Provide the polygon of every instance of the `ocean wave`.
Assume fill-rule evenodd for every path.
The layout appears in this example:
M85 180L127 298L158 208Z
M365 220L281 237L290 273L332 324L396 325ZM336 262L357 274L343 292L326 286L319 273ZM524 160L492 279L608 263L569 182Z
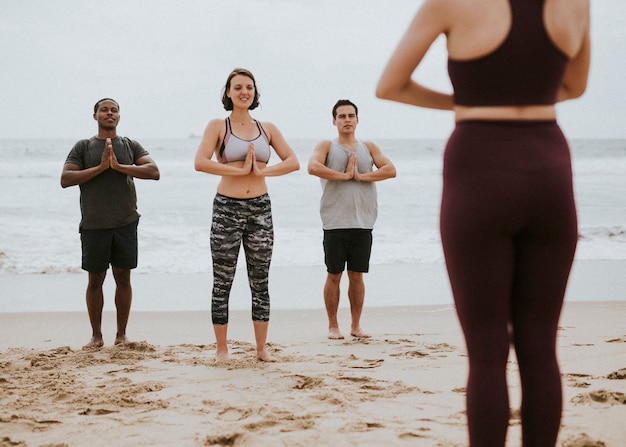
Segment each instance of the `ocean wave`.
M144 227L140 231L139 265L136 273L211 273L211 262L208 229L203 228L189 229L185 233L175 229L169 232ZM80 244L76 242L76 233L67 232L56 235L56 243L45 244L22 239L22 244L6 247L0 251L0 273L11 274L47 274L80 272ZM383 228L375 231L371 260L372 265L400 263L444 263L439 233L435 231L401 231ZM301 228L296 230L280 229L276 235L272 266L295 267L324 266L321 228ZM578 245L575 257L579 260L626 260L626 226L589 226L580 228ZM237 269L246 269L242 250Z
M618 226L605 226L583 227L579 229L579 240L583 241L604 240L609 240L615 242L626 242L626 225L620 225Z
M80 272L80 241L77 229L80 218L78 187L62 189L58 183L62 165L74 141L0 140L0 185L5 193L0 204L0 274ZM145 142L162 170L162 180L158 182L136 181L141 219L139 230L139 273L211 273L209 238L212 200L219 178L193 172L193 155L198 141L173 140ZM374 233L371 264L413 263L442 263L443 257L438 227L441 187L442 143L417 140L381 142L381 147L390 147L389 154L398 168L398 177L378 184L379 214ZM579 243L575 258L583 260L616 260L626 258L626 204L623 193L626 179L622 174L626 165L626 141L594 141L573 142L577 207L579 212ZM320 182L303 171L268 181L275 220L275 242L272 266L323 266L322 230L319 215ZM304 141L298 154L302 161L307 160L315 141ZM239 268L245 270L245 261L240 257Z
M617 260L626 259L626 226L622 225L616 226L588 226L579 228L579 237L576 255L576 259L595 260Z

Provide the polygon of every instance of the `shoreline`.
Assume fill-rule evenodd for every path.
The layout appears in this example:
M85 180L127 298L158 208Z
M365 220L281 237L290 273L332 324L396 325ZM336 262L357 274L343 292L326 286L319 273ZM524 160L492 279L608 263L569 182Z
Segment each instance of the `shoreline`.
M366 296L365 307L440 305L452 305L453 301L444 263L397 263L370 265L370 272L365 275ZM0 274L0 288L2 296L0 303L0 313L25 312L85 312L84 296L87 278L85 272L75 273L35 274L20 274L6 273ZM132 276L133 288L133 312L142 311L207 311L210 307L210 291L212 278L210 273L142 273L134 272ZM573 266L566 294L565 301L626 301L626 260L576 260ZM275 265L270 272L270 289L272 309L323 309L323 287L326 275L324 266L289 267ZM232 310L247 310L250 305L250 293L248 288L245 269L239 268L233 286L230 305ZM113 311L114 282L110 273L105 282L105 311ZM346 287L348 282L345 276L342 280L342 297L339 307L347 307Z
M24 312L0 313L0 352L15 348L34 349L53 349L64 345L78 351L89 339L91 330L86 310L65 312ZM391 334L398 335L413 333L426 334L443 334L448 341L460 346L464 344L461 328L458 322L454 306L450 304L433 305L395 306L364 308L361 321L364 328L375 338ZM131 342L141 341L160 346L195 344L209 345L215 342L211 321L210 311L135 311L130 314L127 333ZM268 343L281 343L313 341L327 342L327 320L325 309L277 309L272 311L268 334ZM607 320L607 330L613 330L626 313L626 301L565 301L560 320L560 330L587 324L596 324L596 336L611 337L601 325L601 320ZM229 342L240 339L254 344L254 334L249 310L235 310L230 312L228 335ZM105 347L112 347L116 329L116 315L114 311L104 311L102 325ZM349 308L339 310L338 320L345 339L338 342L363 341L349 335L350 319ZM626 328L623 331L626 343Z

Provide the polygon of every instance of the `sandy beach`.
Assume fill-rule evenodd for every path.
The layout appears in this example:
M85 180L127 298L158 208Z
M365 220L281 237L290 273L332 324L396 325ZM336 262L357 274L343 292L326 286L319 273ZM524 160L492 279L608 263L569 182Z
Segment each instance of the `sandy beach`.
M0 313L0 447L21 446L309 446L467 446L464 406L467 360L463 341L452 303L434 305L366 307L362 326L374 336L370 339L327 340L324 309L277 309L272 312L269 337L271 353L279 360L274 364L255 361L254 340L249 310L231 311L229 335L232 364L222 366L214 362L214 340L208 311L132 312L128 334L133 342L124 346L112 346L115 329L115 313L106 311L104 318L105 347L97 351L83 352L80 347L90 338L86 312L24 312ZM561 318L558 344L564 392L564 407L559 447L618 447L624 445L626 412L626 300L600 301L595 296L593 301L567 301ZM511 418L507 446L520 446L519 386L515 356L511 353L509 364ZM60 279L55 275L39 275L33 286L54 301L58 289L49 286ZM340 324L346 334L349 326L348 308L340 308ZM26 278L3 282L14 287ZM73 277L82 290L82 278Z

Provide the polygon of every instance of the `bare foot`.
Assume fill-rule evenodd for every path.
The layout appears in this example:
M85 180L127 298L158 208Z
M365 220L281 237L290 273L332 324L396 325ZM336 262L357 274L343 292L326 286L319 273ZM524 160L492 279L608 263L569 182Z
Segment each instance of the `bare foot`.
M327 337L330 339L344 339L344 337L342 333L340 332L338 328L329 328L329 332Z
M257 351L257 360L265 362L276 362L276 359L269 354L264 348L263 350L259 351Z
M215 358L217 363L227 364L231 362L230 361L228 351L222 352L217 351L216 354Z
M127 335L123 334L121 335L117 335L114 342L115 345L124 344L126 344L130 342L130 340L125 336Z
M103 338L100 335L99 337L93 336L89 342L81 348L84 350L93 350L101 348L104 344Z
M351 335L354 337L361 338L371 338L371 335L365 332L364 332L360 327L356 329L351 331Z

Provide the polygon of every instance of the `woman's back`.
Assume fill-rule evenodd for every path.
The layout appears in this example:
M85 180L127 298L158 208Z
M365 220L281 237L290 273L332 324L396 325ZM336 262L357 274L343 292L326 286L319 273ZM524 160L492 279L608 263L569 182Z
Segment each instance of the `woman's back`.
M586 87L589 58L588 53L588 0L476 0L470 1L450 0L446 30L449 59L448 69L454 88L454 102L458 120L479 118L494 119L553 119L556 115L553 105L560 100L577 97Z
M425 0L388 64L376 91L379 97L424 107L455 110L457 121L466 119L555 119L554 102L579 97L586 88L590 57L589 26L589 0ZM519 100L507 103L506 99L478 104L456 104L452 95L432 90L411 79L413 72L437 37L442 34L446 36L449 59L456 63L471 62L484 57L488 57L503 45L512 31L513 20L512 5L525 16L531 9L540 12L530 14L543 35L543 48L551 51L536 57L548 57L551 64L561 64L560 82L556 82L553 75L549 80L553 91L548 101L543 94L542 101L525 103ZM524 23L516 38L518 47L524 49ZM528 74L538 60L532 58L532 51L526 64ZM536 83L541 83L541 76L537 76ZM558 71L558 67L547 70Z
M510 6L507 16L507 28L506 33L495 49L477 57L458 59L449 56L448 65L449 75L454 88L454 101L456 105L473 106L502 106L555 105L559 90L569 59L554 43L543 23L543 0L509 0Z
M510 30L512 22L510 0L443 0L448 6L441 5L448 15L447 38L447 44L449 57L456 60L474 59L488 54L493 51L504 41ZM543 10L543 20L546 31L556 47L569 58L573 58L578 52L582 43L588 24L588 0L545 0ZM542 3L542 0L525 0L526 3L531 2Z

